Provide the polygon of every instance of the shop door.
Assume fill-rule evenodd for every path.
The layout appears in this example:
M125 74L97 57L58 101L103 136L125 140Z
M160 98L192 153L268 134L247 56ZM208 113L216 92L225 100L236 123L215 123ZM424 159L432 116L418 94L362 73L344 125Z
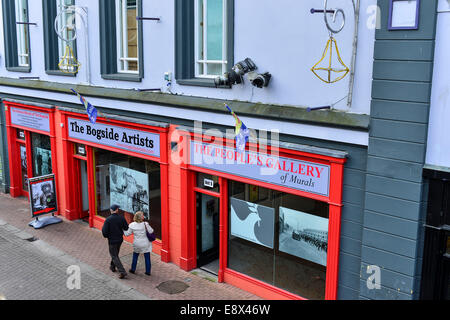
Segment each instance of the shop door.
M89 216L89 199L88 184L87 161L82 160L78 160L79 164L79 201L80 215L80 219L88 220Z
M29 176L28 169L27 152L27 148L25 142L20 142L17 147L18 149L18 154L20 155L19 159L20 163L19 167L20 167L21 186L21 190L23 196L24 195L28 197L29 191L28 182Z
M196 194L197 220L197 268L204 267L209 271L214 273L218 271L219 247L219 228L220 206L220 201L218 197L198 192Z

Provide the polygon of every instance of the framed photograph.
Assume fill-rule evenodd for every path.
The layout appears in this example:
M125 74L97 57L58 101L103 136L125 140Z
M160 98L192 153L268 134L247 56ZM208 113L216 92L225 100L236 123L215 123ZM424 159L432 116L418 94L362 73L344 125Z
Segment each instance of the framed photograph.
M389 15L389 21L388 30L418 30L419 24L420 0L390 0Z
M231 235L262 245L269 248L273 248L274 244L275 210L272 208L245 201L234 198L230 198L231 212Z
M281 251L321 265L326 266L327 262L328 227L328 219L314 215L282 207L280 207L280 217L279 250Z
M119 205L122 210L133 214L138 211L142 211L146 219L149 219L150 212L149 209L149 175L138 171L116 165L110 164L110 174L109 178L110 182L110 205L115 204Z
M42 215L54 213L58 211L57 202L55 179L54 174L38 177L32 178L28 180L29 184L30 205L32 217L35 218Z

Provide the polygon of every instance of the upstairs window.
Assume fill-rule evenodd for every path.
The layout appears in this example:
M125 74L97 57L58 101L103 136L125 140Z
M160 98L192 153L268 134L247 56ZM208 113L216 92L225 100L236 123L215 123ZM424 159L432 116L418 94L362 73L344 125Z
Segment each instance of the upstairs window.
M196 68L195 73L196 77L214 77L219 76L227 71L227 18L225 13L227 12L227 0L196 0L195 32L196 54Z
M100 10L100 37L101 59L101 70L103 79L134 81L139 81L143 78L142 29L142 20L137 20L137 16L142 16L142 0L99 0Z
M28 25L24 24L28 22L28 15L27 0L16 0L15 3L16 27L17 39L18 59L18 63L19 67L29 67L30 63L29 36L29 32Z
M29 72L31 67L30 47L30 43L28 19L28 4L27 0L3 0L3 16L4 30L5 52L5 63L8 71Z
M175 33L176 37L175 41L176 53L175 77L178 84L185 85L197 85L201 86L214 87L214 78L230 70L233 65L234 43L234 0L176 0L175 5L176 16L175 19L176 28Z
M67 65L71 64L75 64L77 60L76 30L75 11L71 10L71 6L75 5L75 0L43 0L44 41L45 57L45 65L47 74L68 75L74 75L74 68ZM59 37L56 32L58 30ZM64 62L60 64L61 60ZM55 28L56 21L56 30Z
M117 24L117 31L118 54L119 58L118 63L118 71L122 73L139 73L138 54L138 42L137 13L137 0L116 0Z

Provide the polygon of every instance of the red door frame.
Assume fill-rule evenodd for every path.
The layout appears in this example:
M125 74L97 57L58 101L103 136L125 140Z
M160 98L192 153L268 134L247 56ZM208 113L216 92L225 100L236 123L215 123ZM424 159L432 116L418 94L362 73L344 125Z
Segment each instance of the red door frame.
M178 144L182 144L181 182L182 196L181 229L183 246L181 252L180 265L184 270L188 271L196 267L196 239L195 190L195 175L199 172L218 176L220 180L221 208L219 227L220 233L219 282L228 282L232 284L245 283L244 290L248 290L267 298L305 299L304 298L227 268L228 248L228 218L229 214L228 201L228 180L232 180L275 190L329 203L329 221L325 300L337 300L341 216L342 210L343 172L346 158L336 158L328 156L281 148L275 148L267 147L266 151L269 155L272 151L279 156L321 164L330 165L329 196L327 197L260 181L190 165L190 143L193 138L200 143L204 137L193 133L184 132ZM234 145L234 141L223 139L222 144L227 146ZM250 143L247 149L258 150L258 145ZM214 141L214 137L206 137L207 142Z
M56 189L58 186L59 178L57 168L56 145L54 109L24 104L5 100L4 102L5 106L6 128L8 145L10 146L8 150L9 155L10 181L10 193L12 197L27 196L28 198L28 192L24 192L22 189L20 159L20 151L18 151L17 144L25 144L27 155L27 165L28 179L33 177L31 138L31 132L45 135L50 137L52 162L52 170L55 176ZM50 132L47 132L13 124L11 122L11 107L48 114L49 118L49 124ZM24 130L25 134L25 140L22 140L17 137L16 129ZM58 208L60 208L59 203L58 204ZM59 211L55 214L58 215Z
M98 117L96 122L104 124L111 125L130 129L149 132L159 134L160 138L160 156L159 158L121 149L87 141L80 140L69 137L68 129L63 130L63 150L65 150L66 159L64 171L66 176L65 185L66 197L68 204L66 209L68 216L76 216L77 204L71 194L73 187L73 177L77 175L72 174L76 168L75 162L80 157L75 152L74 144L81 144L86 146L86 159L88 167L89 207L90 214L89 221L90 226L101 229L105 219L97 216L95 207L96 203L94 159L94 148L98 148L156 162L160 164L161 204L161 209L162 239L153 242L155 250L160 252L162 262L170 262L169 247L169 227L168 204L168 134L169 126L165 127L155 127L147 125L131 123L120 120L102 118ZM66 129L68 126L68 117L86 121L89 121L88 116L83 114L67 111L61 111L61 121Z

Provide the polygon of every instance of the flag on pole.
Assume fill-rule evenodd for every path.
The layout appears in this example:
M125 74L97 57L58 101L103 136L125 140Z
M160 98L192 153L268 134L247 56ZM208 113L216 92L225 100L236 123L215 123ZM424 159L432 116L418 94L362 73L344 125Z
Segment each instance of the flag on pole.
M235 127L236 141L236 147L240 152L244 152L246 147L246 144L248 140L250 135L250 131L249 130L246 126L239 118L231 109L226 103L225 105L235 119L236 123Z
M73 89L71 89L78 97L83 105L85 106L87 114L88 114L90 122L93 124L95 124L97 119L97 113L98 115L97 109L88 102L87 102L85 98Z

